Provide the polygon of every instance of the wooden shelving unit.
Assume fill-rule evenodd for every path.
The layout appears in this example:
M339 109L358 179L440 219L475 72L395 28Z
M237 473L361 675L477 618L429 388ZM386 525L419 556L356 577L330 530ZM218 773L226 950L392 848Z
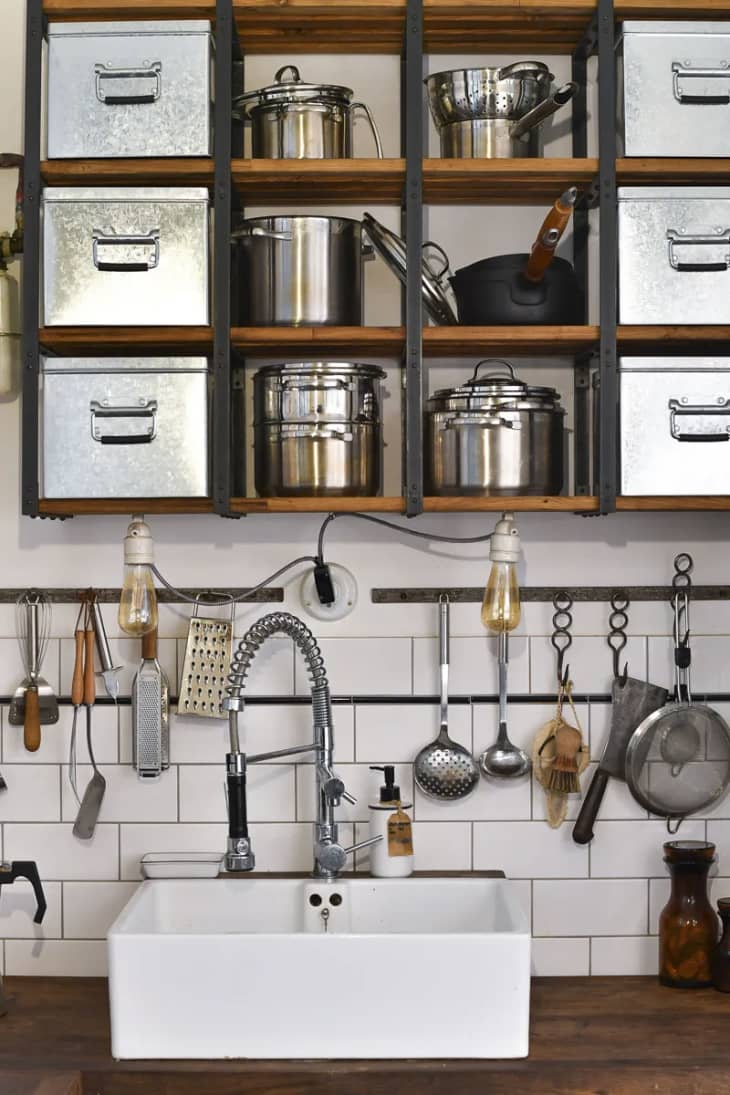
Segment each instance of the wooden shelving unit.
M407 36L407 0L233 0L234 21L244 53L295 55L301 53L402 53ZM424 51L432 53L497 53L537 56L572 53L582 40L598 0L423 0ZM243 205L401 205L407 176L404 158L327 161L232 160L230 178ZM543 204L570 184L588 191L600 173L598 159L446 160L431 158L423 160L423 202L433 204ZM496 356L577 357L597 350L601 337L600 327L423 327L422 351L425 358ZM405 327L232 328L230 346L243 358L328 355L401 358L407 346ZM44 185L201 185L215 191L215 162L212 158L42 161L39 174ZM38 333L42 351L61 354L190 353L214 357L213 327L176 328L44 328ZM47 20L216 18L216 0L41 0ZM730 326L618 326L618 353L670 353L729 352ZM729 159L616 159L618 185L730 184ZM601 510L599 498L582 495L547 498L424 498L424 513L493 512L509 507L518 511L595 513ZM380 498L231 498L230 513L283 513L357 510L394 513L406 511L404 497ZM128 513L141 507L148 513L208 513L221 510L208 499L92 500L41 500L38 509L44 515ZM730 0L614 0L616 22L629 18L730 18ZM730 498L617 498L619 512L730 510Z

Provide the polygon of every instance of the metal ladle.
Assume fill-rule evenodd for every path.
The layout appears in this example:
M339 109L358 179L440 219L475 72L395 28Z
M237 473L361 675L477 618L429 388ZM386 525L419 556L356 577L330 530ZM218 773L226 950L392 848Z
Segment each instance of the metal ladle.
M479 761L482 774L486 777L500 779L515 779L527 774L531 767L531 762L525 751L511 743L508 736L506 719L507 695L508 632L503 630L499 634L499 729L496 742L481 754Z

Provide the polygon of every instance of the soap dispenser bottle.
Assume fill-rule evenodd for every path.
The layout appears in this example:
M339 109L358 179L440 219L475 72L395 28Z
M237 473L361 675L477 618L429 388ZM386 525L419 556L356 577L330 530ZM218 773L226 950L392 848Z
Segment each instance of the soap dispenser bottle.
M406 877L413 873L414 856L411 819L406 811L412 808L412 804L401 802L400 789L394 782L395 770L393 765L371 766L371 770L384 772L384 783L380 790L379 801L369 804L371 837L381 836L381 840L370 848L370 874L376 877Z

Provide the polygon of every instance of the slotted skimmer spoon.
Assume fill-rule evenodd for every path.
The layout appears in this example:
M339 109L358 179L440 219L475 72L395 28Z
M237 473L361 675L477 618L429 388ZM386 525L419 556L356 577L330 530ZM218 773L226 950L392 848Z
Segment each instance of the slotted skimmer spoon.
M428 797L444 801L460 799L471 793L479 782L479 770L470 752L450 738L448 731L449 624L449 602L447 596L441 596L439 604L440 688L440 730L436 739L419 752L414 762L414 775L417 786Z

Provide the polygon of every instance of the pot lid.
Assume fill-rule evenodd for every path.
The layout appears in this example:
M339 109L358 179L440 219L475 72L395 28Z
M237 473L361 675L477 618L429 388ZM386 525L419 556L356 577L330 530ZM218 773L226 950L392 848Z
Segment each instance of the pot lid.
M498 397L519 400L530 400L560 405L560 393L555 389L544 386L533 386L521 381L515 376L514 367L508 362L501 359L485 359L478 363L471 378L457 388L437 390L428 402L446 399L472 401L477 397ZM496 366L507 370L508 376L501 375L495 370L479 376L478 371L482 365Z
M407 260L406 243L402 238L383 225L368 213L363 214L363 224L366 232L376 250L404 286L407 279ZM433 271L424 259L422 263L421 291L424 306L430 317L439 325L456 325L458 320L440 279L448 268L448 264L440 274Z
M384 370L378 366L364 363L333 361L308 361L304 362L289 362L264 366L257 371L256 376L308 376L351 376L377 379L384 378L386 374Z
M234 115L245 118L249 116L252 109L258 106L294 103L336 102L348 105L353 97L353 90L345 86L337 85L306 83L302 80L297 65L285 65L276 72L273 84L263 88L248 92L236 97L233 102ZM286 73L290 74L289 79L284 78Z

